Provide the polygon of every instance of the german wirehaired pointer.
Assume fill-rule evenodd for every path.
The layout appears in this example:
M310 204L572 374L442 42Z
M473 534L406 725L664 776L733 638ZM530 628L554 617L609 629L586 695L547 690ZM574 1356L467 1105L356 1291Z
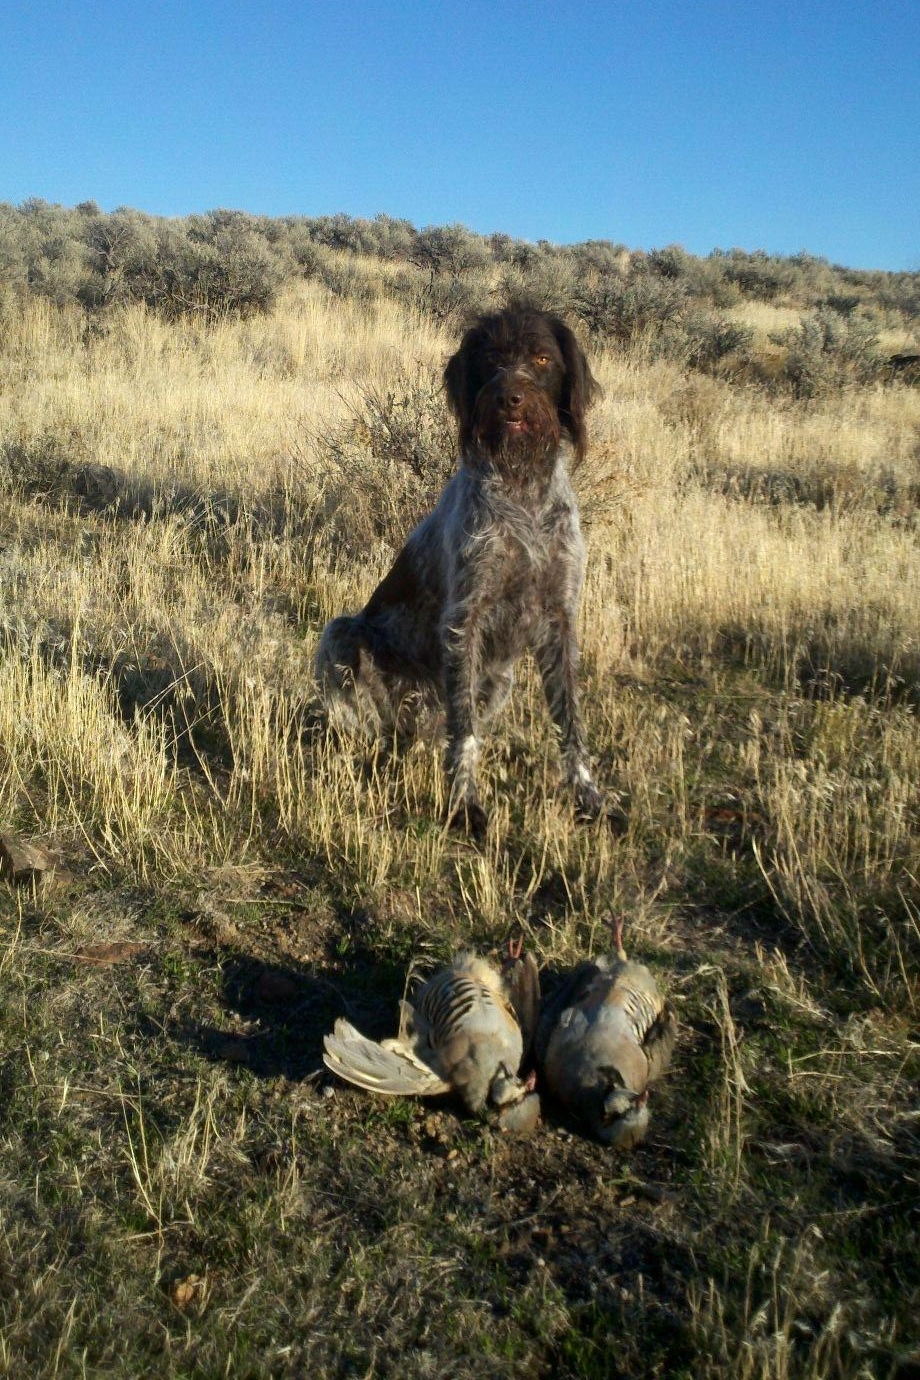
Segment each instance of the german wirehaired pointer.
M443 704L446 721L450 822L481 836L488 822L477 791L476 770L483 727L505 702L513 685L513 662L528 648L535 654L551 716L558 731L564 775L581 817L599 817L605 804L590 772L578 700L576 622L584 565L584 547L569 468L583 459L586 447L585 412L599 389L572 331L557 317L523 307L481 317L468 331L443 372L446 394L459 424L460 462L433 511L419 523L361 613L333 618L324 629L316 656L316 675L331 719L379 735L409 728L421 709Z

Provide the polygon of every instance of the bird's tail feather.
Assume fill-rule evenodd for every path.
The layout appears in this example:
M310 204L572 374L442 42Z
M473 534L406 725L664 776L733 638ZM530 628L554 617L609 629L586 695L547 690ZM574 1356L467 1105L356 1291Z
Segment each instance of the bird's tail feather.
M344 1080L377 1094L429 1096L449 1091L450 1085L418 1057L410 1047L399 1040L388 1040L380 1044L365 1037L347 1021L341 1018L336 1021L333 1033L324 1037L324 1064Z

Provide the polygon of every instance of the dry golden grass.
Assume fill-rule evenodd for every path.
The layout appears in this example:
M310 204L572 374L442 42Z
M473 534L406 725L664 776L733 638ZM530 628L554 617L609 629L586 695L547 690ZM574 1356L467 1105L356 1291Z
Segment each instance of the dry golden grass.
M724 313L728 319L753 330L763 339L797 328L804 314L799 307L777 305L773 303L746 300L741 304L728 310Z
M325 618L362 603L392 556L400 505L355 552L347 526L379 502L367 398L438 375L455 337L380 293L359 303L309 283L287 288L271 317L206 326L166 324L138 306L99 319L30 300L8 318L0 359L0 823L55 848L70 875L42 891L1 894L0 1006L4 1026L2 1244L14 1286L0 1317L2 1374L719 1375L757 1377L902 1375L917 1344L915 1034L920 946L918 451L920 391L880 386L797 405L622 353L598 353L592 363L604 388L582 485L590 558L582 617L586 717L601 776L632 805L625 835L577 828L554 788L556 765L536 676L527 667L483 763L493 822L480 852L447 834L438 743L373 757L314 733L311 652ZM609 947L611 912L678 1001L684 1029L675 1072L657 1097L651 1139L630 1162L614 1161L555 1123L521 1150L439 1111L315 1091L318 1035L344 1008L385 1029L412 959L433 963L464 941L494 947L519 930L551 969ZM142 942L146 957L128 970L81 967L80 949L111 938ZM785 315L745 307L743 320L766 335Z

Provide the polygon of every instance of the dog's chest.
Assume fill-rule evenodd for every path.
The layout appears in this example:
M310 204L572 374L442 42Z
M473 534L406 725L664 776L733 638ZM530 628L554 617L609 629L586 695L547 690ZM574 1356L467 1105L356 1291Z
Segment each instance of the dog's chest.
M477 580L485 623L501 633L511 642L522 645L532 638L534 628L576 594L581 561L580 533L568 510L554 510L539 516L529 514L495 515L477 556Z

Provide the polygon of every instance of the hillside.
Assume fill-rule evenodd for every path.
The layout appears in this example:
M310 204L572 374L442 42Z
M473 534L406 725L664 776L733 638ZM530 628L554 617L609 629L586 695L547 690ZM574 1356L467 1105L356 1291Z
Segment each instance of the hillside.
M0 830L45 851L38 877L0 881L0 1244L0 1371L10 1375L258 1375L827 1377L911 1377L920 1365L918 1242L920 885L918 548L920 389L890 358L918 352L918 279L734 252L697 260L677 248L642 254L604 243L562 249L384 220L259 221L223 212L179 222L34 204L0 213ZM629 807L625 832L577 825L555 782L556 761L536 676L526 667L482 764L493 821L481 850L445 832L439 743L373 757L318 732L310 664L324 620L362 603L455 461L439 375L470 309L522 294L564 311L581 335L602 388L579 485L590 555L582 622L585 718L599 779ZM681 1030L674 1069L654 1094L649 1139L626 1157L610 1156L553 1113L531 1141L509 1142L448 1104L377 1101L326 1078L320 1036L341 1013L374 1034L391 1033L410 965L426 972L466 942L493 951L520 934L549 974L611 946L613 914L678 1008Z

